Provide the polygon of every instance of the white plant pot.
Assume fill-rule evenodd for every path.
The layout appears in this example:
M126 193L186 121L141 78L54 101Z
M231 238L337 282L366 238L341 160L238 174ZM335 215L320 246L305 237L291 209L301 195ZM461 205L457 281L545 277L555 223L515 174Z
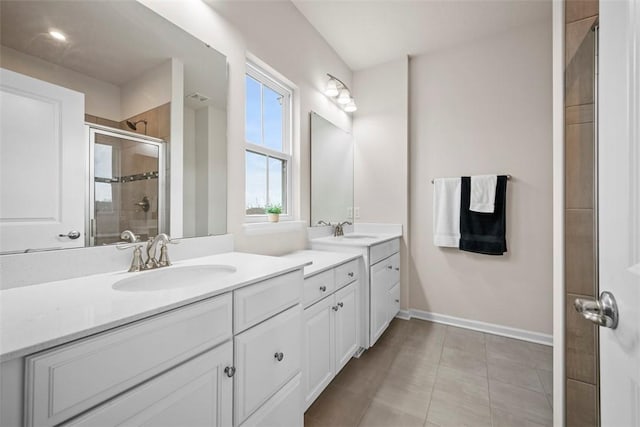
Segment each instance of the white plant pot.
M268 218L268 221L274 223L275 223L279 222L279 218L280 214L275 214L269 213L267 214Z

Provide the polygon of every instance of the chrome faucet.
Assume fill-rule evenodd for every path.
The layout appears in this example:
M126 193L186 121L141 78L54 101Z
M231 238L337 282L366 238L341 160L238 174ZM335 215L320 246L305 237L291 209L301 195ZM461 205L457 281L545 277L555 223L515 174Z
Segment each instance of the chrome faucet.
M334 227L334 237L337 237L344 236L344 231L343 229L344 225L352 225L352 223L348 221L345 221L341 223L337 223Z
M171 264L168 254L167 243L176 244L180 242L171 239L166 233L161 233L154 238L150 238L146 244L147 260L143 262L141 249L144 244L140 242L138 236L129 230L124 230L120 237L131 242L119 244L116 247L121 250L127 249L133 247L134 249L133 257L129 272L134 272L168 266ZM161 242L160 254L160 258L156 259L157 246Z
M165 233L160 233L154 238L148 240L146 250L147 254L146 269L150 269L172 265L171 264L168 256L167 243L178 243L176 242L172 242L171 238ZM157 245L161 242L160 259L156 259Z

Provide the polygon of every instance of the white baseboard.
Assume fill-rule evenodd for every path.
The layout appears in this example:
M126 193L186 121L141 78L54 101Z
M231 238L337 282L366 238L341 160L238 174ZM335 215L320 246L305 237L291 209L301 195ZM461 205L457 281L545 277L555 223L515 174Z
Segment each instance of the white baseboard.
M411 318L411 314L410 310L401 309L396 316L398 318L405 320L410 320Z
M411 318L415 318L458 327L521 340L550 346L554 345L552 335L546 334L515 328L474 320L435 313L414 309L401 310L396 317L406 320L410 320Z

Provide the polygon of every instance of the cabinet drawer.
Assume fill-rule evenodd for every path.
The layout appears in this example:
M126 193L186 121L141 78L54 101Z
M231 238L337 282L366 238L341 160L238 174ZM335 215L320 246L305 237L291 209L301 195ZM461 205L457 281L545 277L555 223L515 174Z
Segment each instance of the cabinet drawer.
M332 293L335 288L334 269L329 270L304 279L304 294L303 298L304 306L306 307L312 304L316 301Z
M248 419L243 423L241 427L267 426L273 426L302 427L304 423L303 416L301 397L302 392L301 388L301 374L299 374L291 380Z
M64 425L69 426L84 426L88 427L121 425L134 426L153 425L196 427L223 427L230 426L232 422L232 380L224 372L224 368L231 365L233 357L232 342L227 342L123 394Z
M234 330L236 334L302 301L303 277L302 269L292 272L234 291Z
M26 421L28 426L51 426L70 418L212 347L232 337L232 302L230 293L139 322L71 344L26 358Z
M392 240L375 245L370 248L370 266L386 258L395 253L399 252L400 246L400 242L399 238L397 238Z
M279 389L300 371L302 343L302 308L299 304L284 312L250 329L235 337L235 365L237 369L235 377L235 422L240 424L264 403Z
M359 275L359 262L357 259L348 262L335 268L336 284L336 289L339 289L345 285L354 281L358 279Z

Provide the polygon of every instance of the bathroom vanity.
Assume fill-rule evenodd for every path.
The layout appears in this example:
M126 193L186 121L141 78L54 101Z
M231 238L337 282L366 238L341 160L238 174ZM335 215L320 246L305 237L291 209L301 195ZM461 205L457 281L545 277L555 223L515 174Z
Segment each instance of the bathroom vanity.
M303 261L233 252L182 261L164 269L168 275L160 275L161 270L138 273L110 273L2 291L1 373L3 378L0 422L2 426L113 425L125 422L133 424L202 425L212 426L303 425L302 380L303 304L309 299L303 297ZM179 271L184 280L180 282L172 271ZM150 281L144 276L159 274Z
M364 264L362 278L362 287L361 298L362 316L361 345L365 348L372 347L400 310L400 238L402 234L401 225L379 225L357 224L355 230L339 237L329 236L315 238L310 240L312 249L358 254L362 256Z
M355 253L340 253L306 250L288 254L286 258L313 262L304 268L303 321L304 334L302 363L303 405L304 411L309 407L347 363L362 347L360 331L364 327L361 304L363 265L362 255Z

